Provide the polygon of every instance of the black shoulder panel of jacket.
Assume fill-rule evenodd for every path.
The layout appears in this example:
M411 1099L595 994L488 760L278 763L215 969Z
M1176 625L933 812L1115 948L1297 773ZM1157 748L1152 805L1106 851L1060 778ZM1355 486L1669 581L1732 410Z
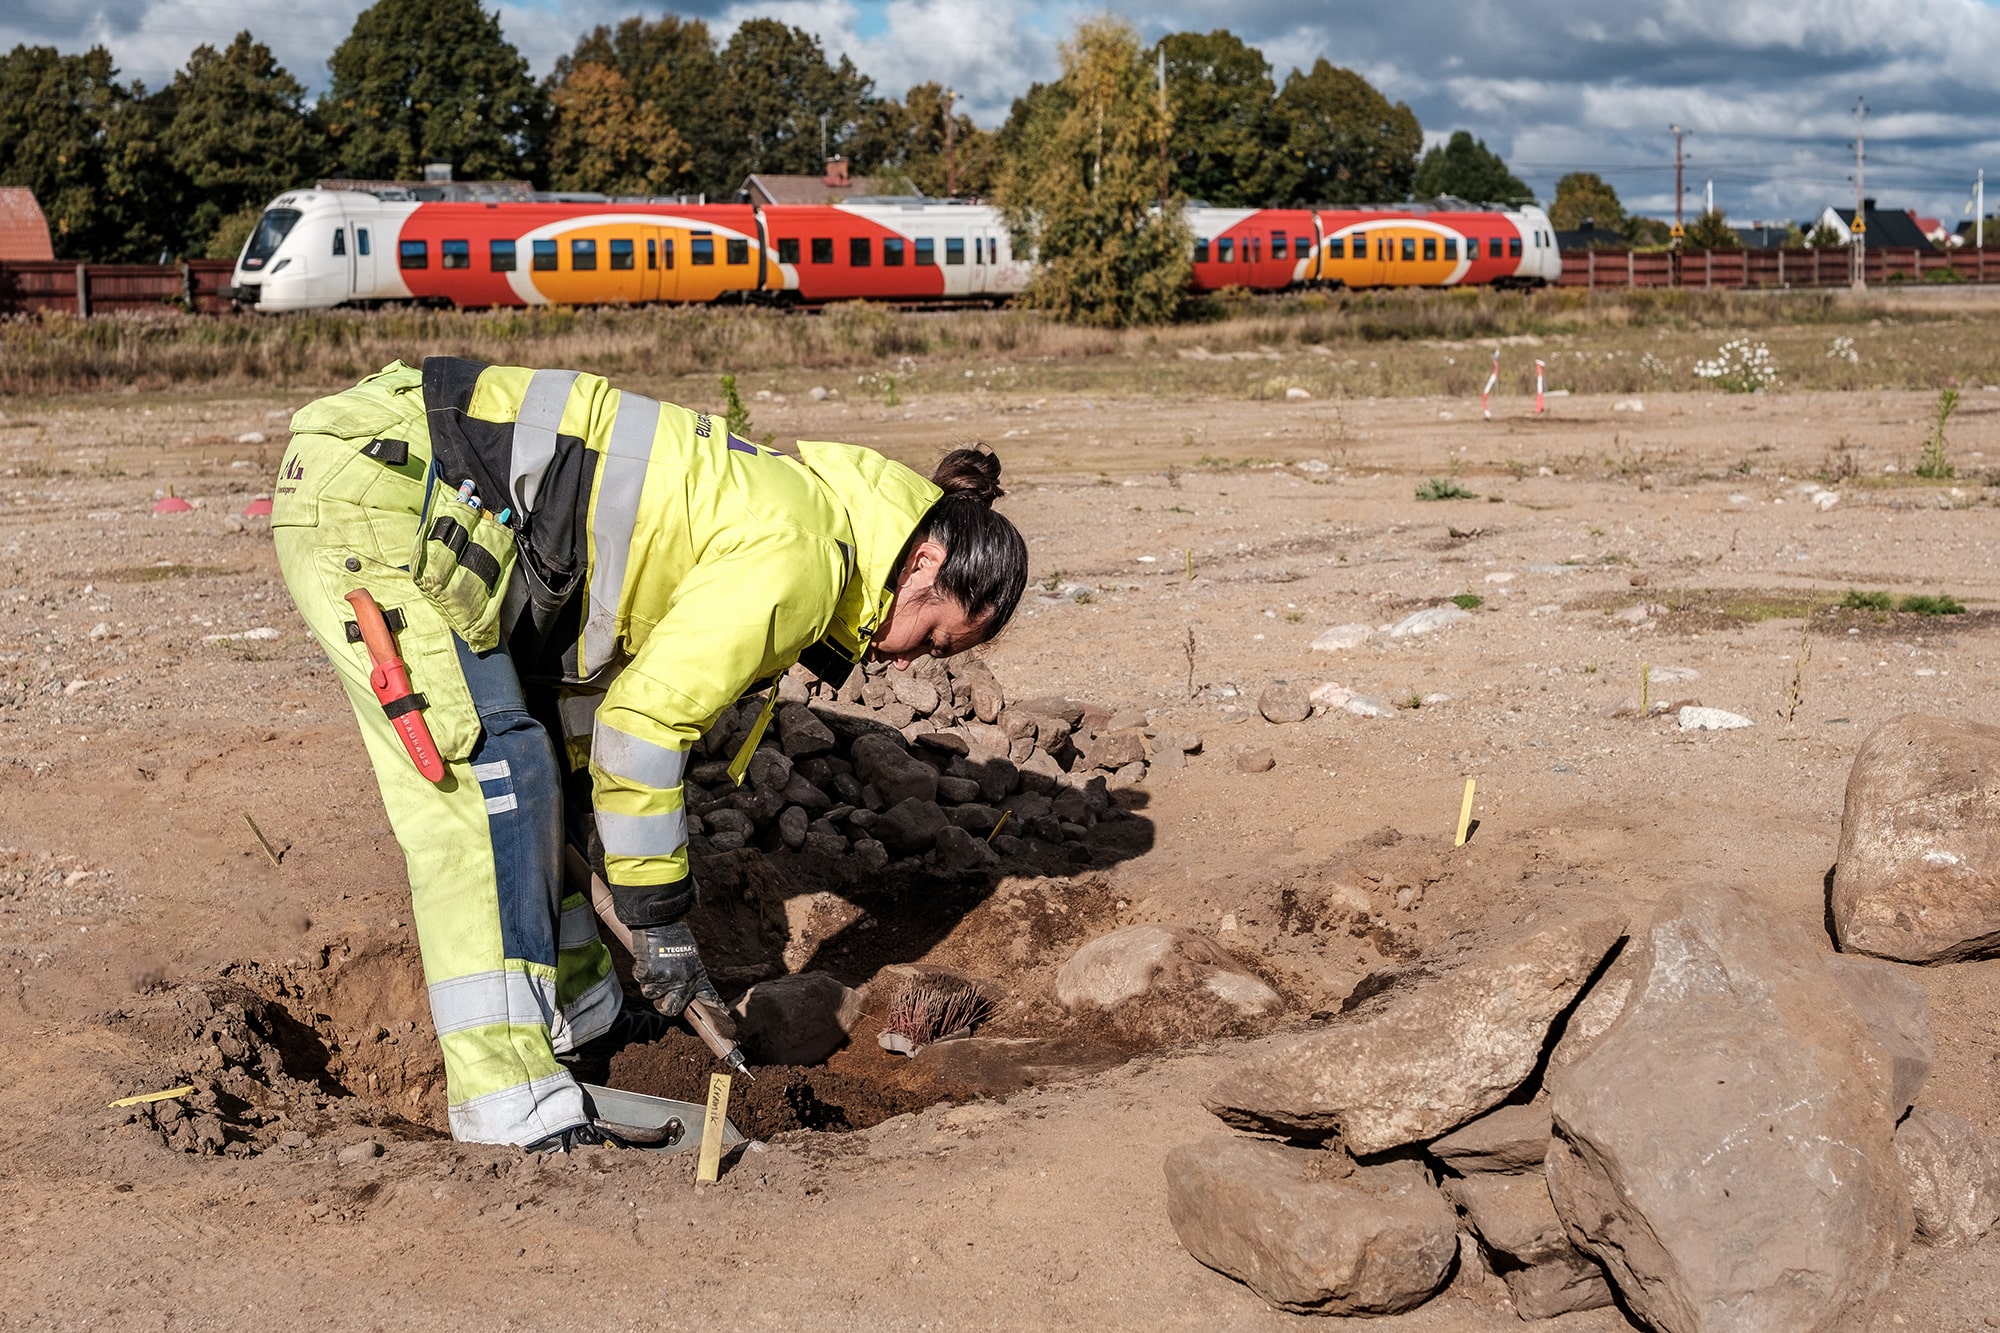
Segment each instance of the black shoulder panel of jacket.
M587 554L587 512L595 459L579 436L558 435L556 456L544 472L534 513L514 513L509 521L528 574L533 621L545 634L582 583ZM471 479L482 497L508 497L513 457L514 423L479 420L466 412L478 378L488 365L461 357L428 357L423 362L424 393L435 460L446 481Z

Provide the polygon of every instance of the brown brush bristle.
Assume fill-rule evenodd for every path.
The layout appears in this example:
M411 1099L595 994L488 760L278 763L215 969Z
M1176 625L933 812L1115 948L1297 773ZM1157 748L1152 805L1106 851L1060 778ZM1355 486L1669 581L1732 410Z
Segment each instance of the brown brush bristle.
M972 1026L989 1016L991 1004L976 984L948 979L911 978L900 983L891 995L884 1032L901 1035L917 1045L927 1044L943 1036Z

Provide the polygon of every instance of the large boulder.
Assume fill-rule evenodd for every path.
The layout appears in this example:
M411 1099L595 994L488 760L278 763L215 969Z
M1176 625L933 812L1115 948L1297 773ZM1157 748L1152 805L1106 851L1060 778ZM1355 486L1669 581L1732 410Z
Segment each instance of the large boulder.
M937 794L938 769L912 756L897 740L873 733L856 738L851 751L857 777L864 783L875 785L887 805L894 806L906 800L935 801Z
M1346 1156L1215 1134L1167 1155L1168 1218L1183 1245L1198 1261L1246 1284L1267 1302L1289 1310L1340 1315L1384 1315L1410 1310L1441 1287L1457 1251L1456 1214L1413 1161L1357 1169Z
M1831 901L1833 923L1842 949L1915 963L1937 963L2000 954L2000 727L1909 714L1883 724L1870 734L1856 757L1848 779Z
M761 1065L814 1065L828 1058L843 1045L862 1014L862 996L824 972L781 976L752 986L731 1008L737 1024L737 1037L752 1060Z
M1276 1013L1283 1007L1282 997L1214 939L1193 929L1142 923L1116 930L1084 944L1058 971L1053 984L1058 1003L1075 1013L1108 1013L1115 1025L1158 1042L1206 1037L1243 1029L1248 1022Z
M2000 1156L1970 1121L1929 1107L1917 1107L1896 1131L1895 1146L1913 1207L1917 1237L1930 1245L1953 1246L1977 1241L2000 1220Z
M1619 962L1631 964L1630 998L1592 1050L1548 1078L1555 1131L1546 1170L1554 1201L1576 1244L1602 1261L1629 1306L1648 1324L1667 1333L1747 1329L1815 1330L1836 1327L1849 1304L1883 1289L1909 1225L1893 1150L1889 1060L1866 1031L1805 928L1776 920L1746 894L1710 890L1671 897Z
M1552 1022L1571 1002L1624 932L1623 917L1601 912L1527 926L1476 953L1426 968L1315 1031L1258 1054L1208 1095L1205 1105L1232 1126L1291 1135L1339 1135L1350 1150L1363 1155L1438 1137L1497 1105L1524 1082L1538 1062Z

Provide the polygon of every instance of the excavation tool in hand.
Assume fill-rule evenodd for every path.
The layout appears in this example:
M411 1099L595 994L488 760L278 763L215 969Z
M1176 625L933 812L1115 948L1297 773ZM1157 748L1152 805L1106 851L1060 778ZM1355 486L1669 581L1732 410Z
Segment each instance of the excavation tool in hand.
M733 1022L720 1005L698 995L683 1011L682 1017L689 1027L729 1069L755 1082L742 1050L732 1037ZM617 916L610 890L601 877L588 870L584 859L571 847L565 847L565 871L567 880L576 881L587 877L593 907L600 921L629 955L632 951L631 931Z
M396 615L395 628L401 628L401 612L385 613L367 589L356 589L345 595L355 611L356 619L348 628L350 640L365 643L371 662L370 686L419 773L435 784L445 779L445 767L420 711L427 706L423 695L415 692L397 646L388 614Z

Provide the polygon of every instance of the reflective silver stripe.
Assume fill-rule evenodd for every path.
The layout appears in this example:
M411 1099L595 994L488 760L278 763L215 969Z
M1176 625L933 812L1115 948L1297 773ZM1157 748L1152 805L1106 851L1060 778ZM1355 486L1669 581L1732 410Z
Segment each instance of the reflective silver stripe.
M593 676L614 658L616 643L616 618L628 567L629 553L660 415L660 403L634 394L622 392L599 471L596 500L590 523L594 552L588 591L588 614L582 637L582 653L578 671L583 678Z
M485 809L489 815L510 812L518 808L517 796L512 791L502 795L486 798L485 803Z
M452 1137L461 1142L500 1143L527 1146L586 1121L581 1091L566 1069L447 1107Z
M557 1015L551 1030L552 1050L559 1055L566 1054L608 1030L622 1008L623 997L616 971L610 972L572 1001L570 1005Z
M595 713L604 696L601 692L584 692L563 695L557 703L566 741L591 736L595 722Z
M474 779L481 782L490 781L511 776L510 763L505 759L492 762L473 765L471 771Z
M686 752L655 744L615 728L599 720L594 731L591 753L592 762L612 776L655 789L673 788L680 785L687 758Z
M663 857L671 855L685 846L687 839L685 809L677 809L657 815L629 815L598 812L596 816L601 841L605 855L632 858Z
M555 456L559 427L570 392L580 372L556 370L535 371L515 417L508 487L522 515L532 514L543 477Z
M563 910L559 919L559 949L566 950L590 946L600 942L597 921L591 902L587 899L580 904Z
M555 983L518 970L501 969L433 983L428 989L435 1028L440 1037L468 1029L502 1023L546 1026L556 1014Z

